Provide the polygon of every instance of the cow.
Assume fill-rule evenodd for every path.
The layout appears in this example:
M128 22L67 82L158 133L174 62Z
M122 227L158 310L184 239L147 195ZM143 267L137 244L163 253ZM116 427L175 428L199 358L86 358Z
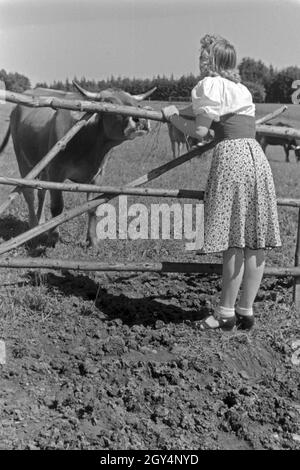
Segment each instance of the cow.
M286 158L286 162L289 162L289 154L290 150L294 150L296 159L299 163L300 159L300 139L290 138L282 136L273 136L261 135L257 132L256 137L257 141L259 142L264 152L265 152L268 145L279 145L283 146L285 152ZM271 125L276 126L287 127L292 128L292 126L283 122L279 122L275 124L266 123L266 125Z
M199 140L193 138L185 134L170 123L168 123L168 130L173 156L174 159L180 156L182 147L185 146L185 147L188 152L191 148L199 143Z
M62 182L68 179L76 183L88 183L99 185L103 180L104 172L110 150L125 141L146 135L150 131L149 121L145 119L129 117L117 114L103 113L92 114L88 124L78 132L41 173L41 179L56 182ZM8 131L0 148L0 152L4 149L11 133L15 152L21 176L25 177L29 172L46 154L73 126L85 113L69 111L64 109L38 108L30 108L18 104L12 111ZM137 95L132 95L122 90L109 88L96 93L87 91L74 82L75 92L66 92L42 88L37 88L24 92L32 96L47 96L73 100L82 98L117 105L141 107L140 102L152 94L155 88L143 94ZM34 200L34 191L31 187L22 190L28 207L29 215L29 226L33 227L44 222L45 190L38 190L38 209L35 213ZM52 217L58 216L63 210L64 203L61 190L50 190L50 208ZM88 226L86 240L89 245L97 247L96 226L96 214L95 210L88 213ZM48 234L53 246L59 237L57 229ZM90 192L88 200L94 196Z

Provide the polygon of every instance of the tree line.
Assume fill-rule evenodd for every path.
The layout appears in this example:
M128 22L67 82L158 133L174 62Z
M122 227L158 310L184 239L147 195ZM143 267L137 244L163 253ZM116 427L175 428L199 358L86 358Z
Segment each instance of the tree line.
M21 93L22 92L27 89L31 87L30 81L27 77L19 73L15 72L14 73L10 72L8 73L4 69L0 70L0 81L4 82L5 84L5 88L8 90Z
M300 79L300 67L296 66L291 66L278 70L272 66L267 66L261 60L257 60L247 57L242 59L238 66L242 81L249 89L253 97L254 102L259 103L291 103L291 96L293 91L291 87L293 81ZM157 87L156 91L152 94L151 99L161 101L186 101L190 99L191 91L201 77L190 74L177 78L157 75L151 79L132 78L111 76L105 80L88 79L84 77L80 78L74 77L74 79L84 88L90 91L97 91L107 88L120 88L132 94L139 94L153 87ZM3 68L0 72L0 80L5 81L6 89L17 92L21 92L30 87L30 80L22 74L16 73L7 73ZM64 81L55 81L49 84L45 82L37 83L37 86L69 91L73 91L73 84L68 78Z

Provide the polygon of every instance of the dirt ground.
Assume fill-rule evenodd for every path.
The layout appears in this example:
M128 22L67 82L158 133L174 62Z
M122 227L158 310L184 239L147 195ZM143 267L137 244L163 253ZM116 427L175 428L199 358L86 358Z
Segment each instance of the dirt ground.
M300 449L299 363L297 353L293 348L300 335L299 315L291 304L292 279L264 279L255 305L256 326L250 334L239 331L227 333L216 331L201 332L197 328L197 321L214 309L220 288L220 280L217 276L140 274L113 274L89 275L72 272L26 273L23 285L1 288L2 326L1 337L5 338L7 350L6 365L0 366L0 449L190 449Z
M236 450L261 449L300 449L300 392L299 388L300 346L300 320L292 302L293 282L291 278L264 278L255 303L256 326L250 333L241 332L199 331L196 322L214 310L220 294L220 278L216 276L144 273L81 273L73 271L33 271L0 269L0 338L6 345L6 364L0 365L0 449L97 449L104 450L123 449L161 450L232 449ZM70 259L87 259L103 261L144 261L171 260L207 262L201 257L186 253L181 242L155 242L105 241L98 252L81 246L80 239L84 231L84 217L62 226L60 241L54 249L41 245L20 248L9 255L16 256L41 256ZM285 249L268 257L268 265L293 265L296 228L296 216L293 210L279 211ZM272 164L280 196L298 197L299 191L299 166L278 161ZM7 240L28 228L25 204L21 201L1 216L0 233L1 240ZM202 187L196 179L192 185L186 184L187 175L202 175L208 164L195 162L174 175L169 187ZM107 183L133 179L133 168L141 175L141 152L138 148L135 156L130 149L131 167L121 166L122 174L117 174ZM11 144L1 163L1 172L6 175L17 174ZM157 166L159 162L151 160L146 162L149 168ZM74 198L70 196L66 207L74 206ZM164 181L159 181L157 186L166 187Z

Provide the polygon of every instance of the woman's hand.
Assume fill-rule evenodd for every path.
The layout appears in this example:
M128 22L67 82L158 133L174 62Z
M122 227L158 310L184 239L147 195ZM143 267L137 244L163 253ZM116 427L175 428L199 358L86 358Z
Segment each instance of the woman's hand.
M176 106L172 105L166 107L161 110L163 114L163 115L167 121L170 121L170 118L174 115L179 115L179 111Z

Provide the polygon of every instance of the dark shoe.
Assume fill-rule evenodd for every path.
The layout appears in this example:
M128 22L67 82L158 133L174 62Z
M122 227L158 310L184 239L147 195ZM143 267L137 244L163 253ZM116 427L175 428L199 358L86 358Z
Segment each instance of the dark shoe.
M247 316L241 315L236 312L236 323L237 329L246 330L251 330L253 327L255 322L254 315Z
M236 317L234 316L226 318L216 318L215 320L217 321L218 325L216 326L212 326L207 323L207 319L213 315L211 315L202 320L197 322L197 328L198 328L203 331L209 329L219 329L219 328L226 331L230 331L235 327L236 323Z

